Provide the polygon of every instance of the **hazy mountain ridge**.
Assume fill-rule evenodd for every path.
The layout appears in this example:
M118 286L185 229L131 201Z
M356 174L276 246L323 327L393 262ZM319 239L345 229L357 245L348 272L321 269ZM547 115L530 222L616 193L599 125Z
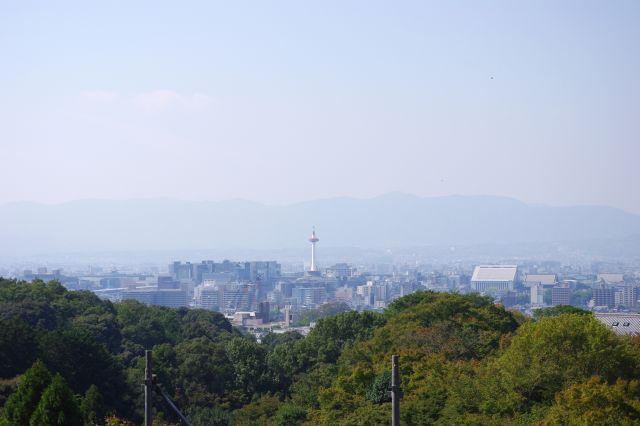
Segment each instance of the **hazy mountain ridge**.
M425 198L399 193L392 193L369 199L339 198L318 200L280 206L270 206L243 200L209 202L205 201L182 201L169 199L111 200L85 200L53 205L30 203L16 203L0 205L0 255L71 251L220 248L285 248L303 246L312 226L316 226L321 244L329 247L348 246L378 248L432 245L468 245L472 244L595 240L625 238L640 234L640 216L614 208L598 206L553 207L527 204L511 198L486 196L456 196Z

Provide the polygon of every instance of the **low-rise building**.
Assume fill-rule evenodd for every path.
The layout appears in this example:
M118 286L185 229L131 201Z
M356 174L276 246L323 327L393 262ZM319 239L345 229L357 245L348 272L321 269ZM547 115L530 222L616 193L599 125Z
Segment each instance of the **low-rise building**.
M475 267L471 281L471 290L479 292L513 291L517 273L517 265L480 265Z

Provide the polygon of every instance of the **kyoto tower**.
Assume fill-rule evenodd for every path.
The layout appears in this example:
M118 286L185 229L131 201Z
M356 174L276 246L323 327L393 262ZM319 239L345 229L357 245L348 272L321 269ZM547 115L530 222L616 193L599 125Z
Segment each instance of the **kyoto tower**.
M315 245L319 240L316 235L315 230L315 228L314 228L311 235L309 239L309 242L311 242L311 265L309 271L309 272L313 273L317 273L317 269L315 261Z

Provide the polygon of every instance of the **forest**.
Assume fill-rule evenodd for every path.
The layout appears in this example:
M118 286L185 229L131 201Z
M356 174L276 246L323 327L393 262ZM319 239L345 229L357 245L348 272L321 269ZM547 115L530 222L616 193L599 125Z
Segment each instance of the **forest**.
M348 311L319 319L306 338L294 332L268 335L260 342L232 327L220 312L156 307L128 301L113 304L85 291L68 291L57 282L0 280L0 426L89 425L127 426L141 423L143 404L144 349L153 350L155 372L162 386L194 425L385 425L390 423L390 355L399 354L402 386L401 419L402 425L632 425L640 423L640 339L616 336L588 312L569 307L547 308L531 319L497 305L489 298L475 294L418 292L393 301L383 313ZM162 399L155 400L157 425L180 424Z

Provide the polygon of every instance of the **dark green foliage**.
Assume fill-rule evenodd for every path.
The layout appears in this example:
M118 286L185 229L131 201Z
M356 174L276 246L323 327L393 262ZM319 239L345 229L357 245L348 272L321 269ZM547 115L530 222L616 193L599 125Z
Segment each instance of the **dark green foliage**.
M262 396L253 402L233 412L232 420L232 424L236 426L260 426L269 424L269 422L275 415L282 403L279 399L271 395L267 394Z
M534 310L533 316L536 321L542 318L556 316L566 314L591 315L591 312L569 305L560 305L556 306Z
M0 426L28 425L33 416L35 424L60 424L60 418L75 412L85 424L99 424L103 414L126 419L141 423L144 349L153 349L154 371L161 385L195 425L367 425L388 424L390 354L399 354L403 395L402 424L593 424L635 424L640 410L637 378L640 374L640 339L618 338L586 311L564 306L539 311L535 322L493 304L491 299L474 294L467 295L426 292L415 293L392 302L384 314L347 312L320 319L306 338L294 332L266 335L261 344L234 329L222 315L211 311L151 307L132 301L114 304L100 300L88 292L68 292L56 283L0 281L0 397L11 393L0 414ZM157 395L154 401L158 416L172 424L179 421ZM44 364L56 375L55 387ZM27 369L34 359L44 359ZM72 394L85 395L79 402Z
M50 384L45 390L41 397L37 407L30 420L29 426L83 426L83 417L77 402L73 394L61 375L57 374L52 380Z
M17 390L8 399L4 408L4 415L9 425L16 426L27 425L41 398L42 394L49 385L52 379L49 371L41 361L36 361L31 368L27 369L21 378Z
M37 347L36 333L21 318L13 317L15 318L0 319L0 376L7 378L15 376L23 372L33 363L38 352Z
M216 343L205 337L201 337L185 341L176 346L176 376L172 379L176 388L180 390L179 394L184 395L180 400L189 405L200 405L204 406L217 404L223 401L230 401L228 393L234 390L234 373L233 366L227 355L224 344ZM236 406L236 401L231 402Z
M319 320L302 344L310 363L314 364L319 363L335 363L339 356L343 347L351 344L357 341L365 340L371 337L375 328L382 326L386 322L383 316L374 312L368 312L359 313L354 311L350 311Z
M367 390L365 394L365 399L376 404L380 404L382 403L391 401L390 395L391 383L391 371L386 370L376 376L372 384Z
M307 417L307 413L306 409L300 406L295 405L291 404L285 404L279 408L276 414L272 424L275 426L291 426L300 425Z
M254 393L264 390L267 378L264 375L266 368L265 360L266 358L266 350L260 345L247 339L238 337L230 341L226 345L226 352L227 356L230 361L234 375L233 379L235 386L243 391L249 401Z
M108 351L105 346L97 342L88 330L71 325L67 328L44 334L40 340L40 351L44 361L52 370L62 374L74 392L81 394L87 391L91 384L100 383L103 394L110 401L117 401L122 398L125 391L124 378L121 365L117 361Z
M85 424L90 425L97 425L102 423L106 413L105 412L104 401L102 396L99 391L97 386L92 384L86 392L81 404L80 408L82 412Z
M12 379L0 379L0 407L2 407L4 406L6 402L10 395L14 393L17 389L18 382L18 378L14 378ZM0 419L2 418L1 409L0 409Z
M336 376L338 370L336 365L323 363L315 366L309 371L296 377L295 381L291 387L291 401L296 404L311 408L319 408L319 393L322 388L327 388L331 386L333 380Z
M231 415L227 412L215 407L211 408L195 407L195 406L188 409L185 414L193 426L227 426L231 424Z
M284 333L270 333L262 338L262 344L271 349L280 344L283 344L303 339L303 336L299 333L295 331L289 331Z

